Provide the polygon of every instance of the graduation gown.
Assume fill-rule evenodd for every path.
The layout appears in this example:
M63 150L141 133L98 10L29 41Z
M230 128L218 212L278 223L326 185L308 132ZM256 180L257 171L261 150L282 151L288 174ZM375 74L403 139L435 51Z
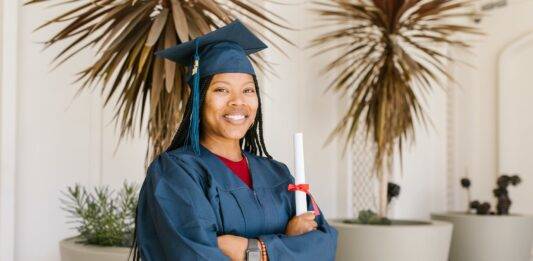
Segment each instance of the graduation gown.
M138 205L137 230L138 243L142 261L184 260L229 260L217 246L217 236L228 234L249 238L259 238L265 242L270 260L334 260L337 240L337 231L327 223L322 214L316 217L318 229L298 236L288 236L283 233L289 220L295 215L295 204L294 193L287 190L288 184L295 182L286 165L274 160L243 152L247 158L253 185L253 191L243 182L215 155L201 145L201 155L196 157L190 148L184 147L159 155L149 166L147 175L141 189ZM312 209L310 203L307 209Z

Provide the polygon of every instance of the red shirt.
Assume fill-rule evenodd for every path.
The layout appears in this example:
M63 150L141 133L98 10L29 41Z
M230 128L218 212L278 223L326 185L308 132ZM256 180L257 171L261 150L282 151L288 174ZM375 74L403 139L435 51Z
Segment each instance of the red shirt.
M222 161L227 167L231 169L232 172L251 188L252 188L252 182L251 177L249 171L248 164L244 155L242 160L236 162L228 159L221 156L217 155L218 158L222 160Z

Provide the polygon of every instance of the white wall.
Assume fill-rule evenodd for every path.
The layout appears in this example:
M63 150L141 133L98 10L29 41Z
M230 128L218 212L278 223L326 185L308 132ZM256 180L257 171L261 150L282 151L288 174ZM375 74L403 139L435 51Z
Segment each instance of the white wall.
M533 155L533 121L530 116L530 112L533 111L533 91L530 80L533 61L533 30L505 47L499 58L498 87L498 136L498 170L508 174L519 173L523 182L517 187L510 188L510 193L513 204L511 210L515 213L524 213L533 214L533 205L531 201L533 197L533 179L531 155Z
M447 118L447 94L444 89L448 83L445 81L441 81L442 86L434 85L431 93L422 98L424 96L419 96L428 118L428 124L425 126L418 122L415 125L415 137L414 144L406 144L403 159L403 170L401 170L400 163L400 159L396 156L395 172L392 181L399 184L401 188L400 196L391 204L391 217L401 219L421 219L428 220L431 212L437 212L446 211L447 207L447 166L448 162L447 151L447 141L448 137L447 129L448 125Z
M111 156L117 139L113 131L113 125L105 126L113 113L109 110L102 111L99 92L84 91L78 97L74 97L78 87L70 83L76 78L74 74L85 68L93 58L91 51L83 52L71 61L54 71L50 71L50 63L60 48L55 46L41 53L42 46L37 42L47 40L57 28L47 28L32 34L32 30L45 21L42 17L52 17L60 13L58 8L45 8L32 7L18 7L19 16L17 33L10 36L18 38L18 58L16 122L17 134L15 138L16 148L15 217L14 260L59 260L58 241L65 237L75 235L75 231L70 229L71 225L67 224L66 213L60 209L59 197L66 187L78 183L89 185L106 184L116 188L125 179L141 181L144 174L144 152L145 139L141 138L127 143L123 143L115 158Z
M508 189L513 203L511 213L533 214L533 179L531 155L533 144L533 120L529 115L533 109L531 101L533 97L531 90L531 73L533 54L533 28L530 16L528 18L529 22L524 23L529 25L527 31L510 41L499 54L497 96L498 94L498 115L497 119L498 127L498 173L518 173L522 178L522 182L519 186ZM529 5L528 9L532 10L533 5Z
M16 89L17 79L16 75L17 59L16 52L17 42L15 37L17 28L17 12L9 12L16 8L16 2L8 1L10 2L0 2L0 11L1 37L0 46L1 50L0 75L0 160L0 260L13 260L14 252L14 244L13 239L15 235L15 231L14 227L15 217L14 211L15 205L15 163L16 143L14 139L16 132Z
M498 57L506 46L525 34L533 30L533 1L514 0L509 2L508 6L488 12L479 25L486 34L473 48L473 54L466 54L458 51L456 55L465 59L473 66L458 65L452 69L460 85L455 95L456 100L454 110L456 115L454 136L456 146L454 156L456 164L454 174L458 178L468 173L473 183L472 188L473 198L494 203L492 190L495 186L495 178L503 171L510 171L502 169L498 166L500 150L498 146L499 127L498 120ZM463 209L465 204L465 193L456 193L454 209ZM520 190L532 185L525 183L516 189ZM532 204L529 198L518 199L517 198L513 200L526 200L525 204ZM530 86L529 81L521 84ZM456 187L456 191L463 192ZM513 195L512 188L510 194Z
M531 68L527 50L531 47L531 41L527 45L519 48L506 69L508 81L500 85L499 57L506 48L520 38L533 32L533 1L510 0L506 7L488 11L478 25L486 35L480 38L473 38L473 47L470 52L454 49L449 51L452 56L464 62L451 64L449 70L458 83L448 85L449 91L445 93L437 89L428 98L429 113L436 127L425 133L419 127L417 142L404 160L404 176L401 182L402 192L400 198L393 206L392 216L400 218L427 218L430 212L449 210L464 210L467 203L465 191L459 185L460 178L468 175L473 183L471 190L473 199L488 201L495 205L495 200L492 194L497 176L504 172L520 171L524 181L519 187L509 189L514 204L511 210L530 213L533 187L532 177L527 168L528 160L528 136L522 131L522 137L517 137L516 131L527 129L530 123L527 108L518 106L526 104L522 99L531 100L528 92L519 90L531 86L527 71ZM501 93L506 94L504 107L512 104L513 108L500 108L502 100ZM510 150L509 145L518 143L519 139L522 143L521 148ZM503 141L508 147L500 147ZM500 112L504 118L498 119Z
M281 46L289 57L284 56L272 48L268 50L268 60L274 64L278 77L271 77L265 81L263 89L267 93L264 97L265 107L265 122L267 145L275 158L287 164L294 171L293 146L293 133L302 132L304 137L304 151L307 182L311 185L311 190L321 208L327 217L333 217L337 215L337 176L343 174L339 168L342 163L338 159L337 143L333 142L327 146L323 147L327 137L336 124L338 117L338 97L332 93L323 93L328 80L320 71L323 65L331 56L324 55L312 58L313 51L304 49L319 32L308 28L315 23L315 14L304 9L309 7L302 3L291 5L268 5L267 7L288 20L289 24L296 30L285 33L295 46L285 45Z

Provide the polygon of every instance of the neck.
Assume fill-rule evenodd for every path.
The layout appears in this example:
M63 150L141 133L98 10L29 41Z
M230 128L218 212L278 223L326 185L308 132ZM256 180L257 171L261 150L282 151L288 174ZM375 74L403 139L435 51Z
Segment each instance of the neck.
M239 145L239 140L227 139L222 139L205 135L206 136L201 139L200 143L210 151L213 153L233 161L240 161L243 157L241 149Z

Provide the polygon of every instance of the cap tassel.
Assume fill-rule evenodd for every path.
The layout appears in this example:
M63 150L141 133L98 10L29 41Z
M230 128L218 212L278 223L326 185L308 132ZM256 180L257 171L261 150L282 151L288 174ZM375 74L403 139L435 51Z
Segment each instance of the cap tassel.
M199 61L200 59L198 51L199 45L199 40L198 38L194 40L195 46L194 64L192 72L193 76L192 97L192 110L190 126L189 127L190 141L192 148L196 155L200 155L199 135L200 107L200 89L199 85L200 79L200 74Z

